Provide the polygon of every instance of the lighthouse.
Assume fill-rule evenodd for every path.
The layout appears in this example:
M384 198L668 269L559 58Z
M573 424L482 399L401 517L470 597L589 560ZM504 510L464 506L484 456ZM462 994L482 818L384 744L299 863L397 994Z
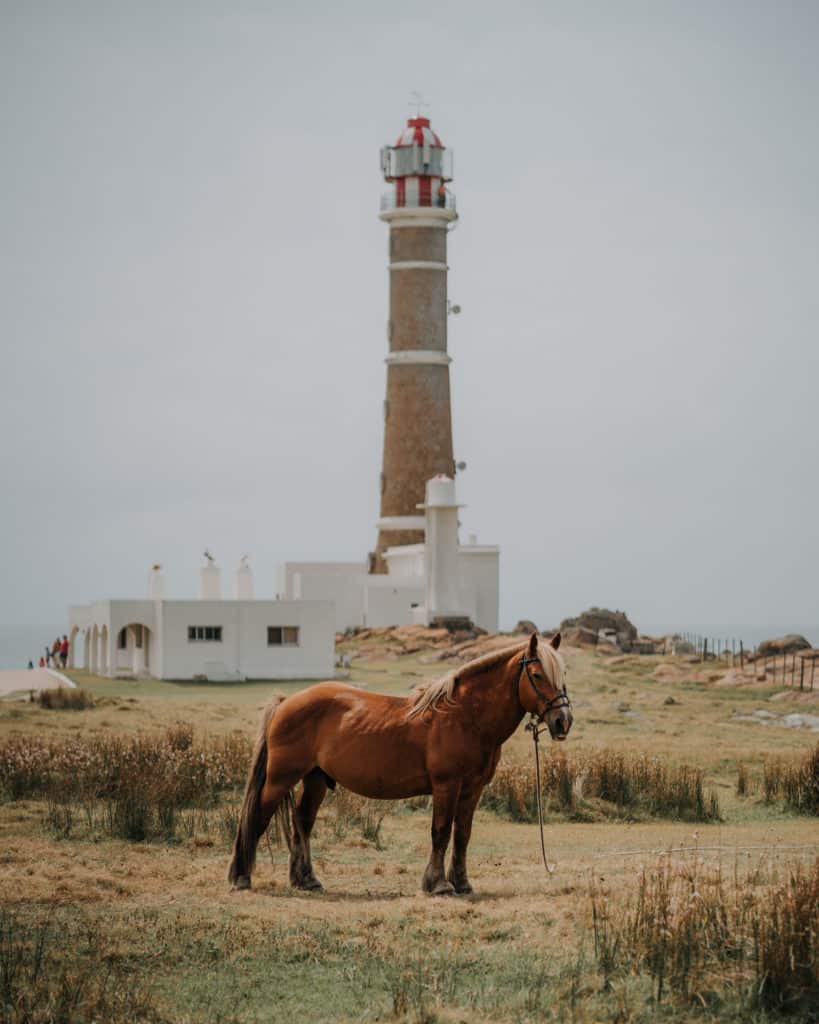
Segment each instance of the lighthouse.
M454 196L447 186L452 179L452 156L424 116L411 117L395 144L381 149L381 169L390 189L382 196L380 218L389 225L389 311L386 397L384 404L384 438L378 535L372 570L378 574L386 571L384 553L387 548L424 542L424 517L418 507L424 504L426 481L440 475L454 477L449 370L450 358L447 352L447 233L457 218Z

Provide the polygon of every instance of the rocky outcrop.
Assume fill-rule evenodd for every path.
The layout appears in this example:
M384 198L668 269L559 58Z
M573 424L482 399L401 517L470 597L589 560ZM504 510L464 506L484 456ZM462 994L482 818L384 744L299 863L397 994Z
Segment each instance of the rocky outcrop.
M560 631L567 643L578 645L597 646L600 630L613 630L616 635L619 646L624 650L629 650L638 637L638 631L624 612L593 607L576 617L564 619L560 626Z
M519 620L514 628L512 632L516 634L530 635L538 632L537 626L530 620Z
M786 654L793 654L803 650L811 650L811 644L803 636L796 634L788 634L784 636L763 641L758 647L757 652L758 657L769 657Z

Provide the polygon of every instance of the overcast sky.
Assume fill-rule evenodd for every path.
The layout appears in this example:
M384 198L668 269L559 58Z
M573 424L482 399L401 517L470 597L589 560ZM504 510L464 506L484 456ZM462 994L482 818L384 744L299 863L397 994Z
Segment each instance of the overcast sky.
M637 623L819 623L818 190L819 7L811 2L440 3L109 2L0 0L0 488L0 622L61 622L69 602L144 595L151 562L165 564L169 596L191 596L206 544L230 575L241 554L250 552L259 596L274 595L277 564L288 559L362 559L375 543L381 454L387 318L387 227L378 220L380 145L395 139L408 115L411 89L425 92L434 129L454 151L459 222L449 239L450 297L464 308L450 323L455 456L469 465L458 481L464 533L501 546L502 624L527 616L545 627L593 603L625 609Z

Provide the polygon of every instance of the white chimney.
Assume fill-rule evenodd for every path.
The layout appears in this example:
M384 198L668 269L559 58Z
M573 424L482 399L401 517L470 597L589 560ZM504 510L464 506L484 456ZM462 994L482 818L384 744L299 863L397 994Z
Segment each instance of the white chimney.
M200 570L200 600L221 600L221 569L216 565L215 560L211 554L206 550L205 554L206 564Z
M250 601L254 600L254 579L252 570L249 565L248 560L248 556L243 556L236 571L234 585L234 596L236 600Z
M165 592L165 582L161 564L153 564L149 579L149 595L151 600L156 601L160 601L164 600Z

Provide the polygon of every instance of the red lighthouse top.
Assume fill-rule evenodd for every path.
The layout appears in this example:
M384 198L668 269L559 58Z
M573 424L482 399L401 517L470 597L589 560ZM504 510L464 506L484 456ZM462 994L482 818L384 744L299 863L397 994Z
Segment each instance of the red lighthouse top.
M394 147L406 147L414 145L435 147L443 149L443 145L436 133L431 130L429 118L419 116L408 119L407 126L399 136Z
M455 198L445 185L452 180L452 152L444 147L439 136L431 129L429 119L418 115L408 119L406 127L399 136L394 145L383 147L381 151L381 167L384 178L393 188L382 199L382 211L408 207L436 207L449 210L454 218Z

